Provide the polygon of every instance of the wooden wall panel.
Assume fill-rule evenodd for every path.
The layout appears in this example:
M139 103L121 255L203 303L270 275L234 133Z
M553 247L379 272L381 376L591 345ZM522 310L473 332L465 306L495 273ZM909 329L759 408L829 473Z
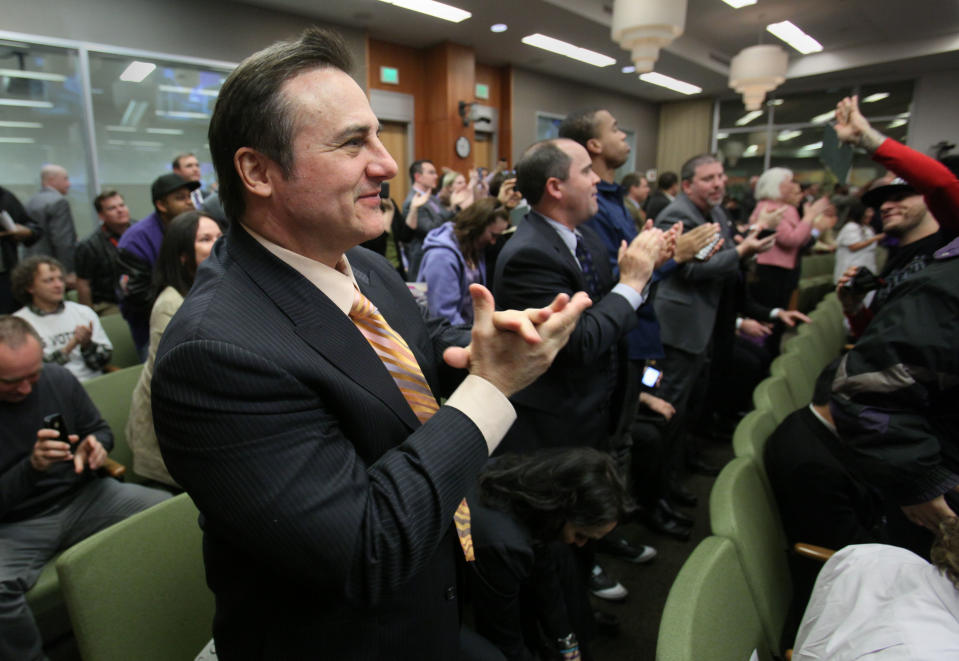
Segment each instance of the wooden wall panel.
M424 51L422 50L370 39L367 73L367 88L384 90L413 95L415 119L414 126L414 147L417 157L422 158L429 156L421 156L427 153L427 92ZM380 66L395 67L399 73L399 84L395 85L381 83L379 79Z

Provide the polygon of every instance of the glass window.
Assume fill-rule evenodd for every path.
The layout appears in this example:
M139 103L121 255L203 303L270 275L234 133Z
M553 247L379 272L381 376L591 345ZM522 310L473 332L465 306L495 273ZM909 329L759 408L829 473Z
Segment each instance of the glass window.
M537 141L557 138L560 125L565 118L564 116L550 114L548 113L536 112L536 131Z
M71 182L68 198L71 204L78 235L82 236L93 229L93 215L87 183L92 179L87 170L87 154L83 120L81 85L78 73L78 54L76 50L10 41L5 40L0 51L0 141L3 157L0 161L0 182L17 196L24 205L39 190L41 166L45 164L58 164L67 169Z
M717 151L723 162L724 170L727 176L727 191L730 196L739 199L745 193L749 177L761 174L764 168L764 161L766 149L766 132L764 130L744 133L720 133L717 143Z
M99 173L102 189L116 189L125 197L133 218L140 219L153 211L149 185L160 175L171 170L172 159L182 153L195 153L201 165L203 188L208 189L216 182L207 142L208 125L219 90L228 71L180 63L173 64L147 58L100 53L90 53L90 65L95 137L100 166ZM142 67L140 77L124 74L135 61Z

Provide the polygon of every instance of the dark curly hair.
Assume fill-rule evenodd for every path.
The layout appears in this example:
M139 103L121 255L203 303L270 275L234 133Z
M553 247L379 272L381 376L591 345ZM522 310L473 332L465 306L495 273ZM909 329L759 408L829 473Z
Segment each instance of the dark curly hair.
M596 527L619 521L635 508L625 485L610 455L591 448L578 447L545 450L529 455L505 455L490 463L479 476L480 497L486 506L512 514L530 530L536 540L545 542L556 539L566 522L579 527Z
M29 290L32 286L38 270L41 265L46 264L54 269L58 269L62 274L66 273L63 264L58 260L48 255L35 255L25 259L16 266L11 273L11 292L18 301L26 305L32 303L32 296Z

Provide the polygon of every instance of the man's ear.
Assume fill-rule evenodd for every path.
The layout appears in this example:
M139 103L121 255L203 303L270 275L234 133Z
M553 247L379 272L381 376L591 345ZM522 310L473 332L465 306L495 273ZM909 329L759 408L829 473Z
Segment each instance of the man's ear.
M234 154L234 165L245 187L251 194L265 198L272 194L272 178L280 175L279 171L271 159L257 150L247 147L242 147Z
M549 177L546 182L544 194L558 200L563 197L562 185L563 181L555 177Z
M600 155L602 152L602 144L598 138L589 138L586 143L585 147L591 158Z
M161 214L162 216L166 216L168 213L169 207L165 204L164 197L155 201L154 205Z

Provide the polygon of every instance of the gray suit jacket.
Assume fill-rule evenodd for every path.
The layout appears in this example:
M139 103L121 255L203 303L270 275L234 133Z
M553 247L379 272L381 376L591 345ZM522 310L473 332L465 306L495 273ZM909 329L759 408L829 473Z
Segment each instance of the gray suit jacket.
M441 225L453 216L453 212L442 207L436 196L432 196L429 201L418 210L417 228L412 231L412 237L407 241L403 242L403 248L407 262L408 281L416 281L422 257L422 243L428 233ZM412 198L416 191L412 188L401 208L402 217L404 221L410 209Z
M655 311L661 327L661 337L663 344L692 353L700 353L705 351L713 331L718 303L727 279L737 277L739 262L728 221L723 210L718 206L710 210L711 222L718 222L725 241L720 251L706 262L692 261L682 265L674 275L661 281L654 300ZM656 217L656 227L666 230L678 221L682 221L686 232L707 222L699 210L683 192Z
M49 255L59 260L64 266L67 273L74 272L74 252L77 241L76 230L67 198L51 187L44 187L29 200L26 206L26 210L43 231L43 235L34 245L24 249L25 256L40 255Z

